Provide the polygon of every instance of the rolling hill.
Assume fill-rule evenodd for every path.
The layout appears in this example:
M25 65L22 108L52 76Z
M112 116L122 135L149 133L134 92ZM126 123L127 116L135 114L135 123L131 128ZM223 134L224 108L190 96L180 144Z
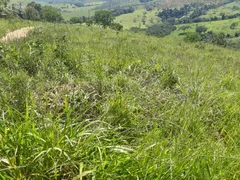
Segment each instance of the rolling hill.
M0 19L0 39L8 32L25 27L34 27L27 37L0 42L0 152L0 179L74 179L97 179L101 180L112 179L240 179L239 163L240 129L240 57L240 37L235 37L239 32L240 23L239 18L211 19L216 16L225 17L222 13L238 13L238 2L228 3L198 14L201 20L208 19L212 21L181 23L182 18L190 17L194 11L190 9L187 14L177 18L173 26L177 26L172 33L163 37L157 37L145 35L143 30L155 24L164 23L178 13L179 7L162 18L156 15L164 10L156 8L148 11L144 4L137 5L134 12L118 16L115 21L124 24L126 30L118 31L98 25L55 23L22 20L18 18ZM71 9L76 17L80 8L95 8L117 2L84 1L88 6L78 8L71 4L50 4L56 8ZM232 48L200 40L209 37L222 37ZM186 37L198 37L198 41L186 41ZM128 30L135 27L143 33L134 33ZM146 4L156 3L160 4L164 1L153 1ZM128 4L134 1L124 1L118 3ZM84 9L81 13L89 13L90 9ZM171 4L178 1L166 1ZM142 22L144 16L145 24L138 24Z
M240 130L238 121L240 117L239 95L240 83L239 78L240 52L208 44L202 45L198 43L187 43L173 36L159 38L126 32L118 32L108 29L67 24L35 23L35 28L27 38L4 43L0 43L0 92L0 108L2 112L0 130L0 178L5 179L145 179L198 179L233 179L240 176L239 165L239 138ZM0 20L6 31L11 25L5 20Z

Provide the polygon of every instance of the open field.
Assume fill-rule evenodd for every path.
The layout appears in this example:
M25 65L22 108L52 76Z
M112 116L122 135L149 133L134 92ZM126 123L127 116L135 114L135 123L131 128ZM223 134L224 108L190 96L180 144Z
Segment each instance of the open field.
M53 5L53 6L58 8L62 8L61 9L61 12L65 20L69 20L72 17L83 17L81 16L89 17L93 16L95 12L94 8L98 6L97 5L93 6L79 7L74 6L76 5L65 4L67 5ZM65 7L63 8L60 7Z
M220 33L222 32L226 34L230 34L230 35L234 36L235 33L240 31L240 20L239 18L235 18L235 19L222 20L216 21L207 22L193 23L187 24L177 25L177 30L172 33L172 35L178 35L179 33L188 32L195 32L196 27L199 26L203 26L207 27L208 31L212 31L216 33ZM183 30L179 30L180 26L181 28L183 26L190 26L191 28L184 31ZM236 23L239 25L236 28L232 29L230 27L232 23Z
M8 5L10 8L12 4L17 4L21 3L23 8L24 7L29 3L32 1L31 0L10 0L8 4Z
M211 18L215 17L220 18L222 17L222 14L231 15L238 13L240 13L240 2L234 2L227 4L223 6L221 6L218 8L209 10L206 15L201 16L201 18Z
M232 48L239 49L240 47L240 39L235 37L235 34L240 32L240 20L239 18L235 18L235 19L222 20L209 22L193 23L189 24L177 25L177 30L173 32L172 32L170 36L180 40L184 40L182 39L186 36L179 36L179 34L190 32L195 32L197 26L205 26L207 29L207 31L211 31L215 33L224 33L225 35L229 34L232 38L226 38L226 43L227 47ZM183 27L184 26L189 26L190 28L186 30L180 30L179 28ZM235 28L231 29L230 26L234 23L238 24Z
M152 25L160 22L160 18L158 17L157 16L158 11L157 10L147 11L143 8L140 7L140 8L136 10L132 13L121 15L117 17L116 18L115 22L117 22L123 25L124 27L124 29L129 29L133 27L136 27L145 28ZM144 19L145 23L144 25L143 21Z
M0 43L0 107L1 111L0 122L0 179L128 179L238 179L240 175L239 164L240 128L239 124L240 114L240 52L206 44L202 48L195 44L188 44L172 36L158 38L124 32L117 33L113 30L100 28L75 25L45 23L34 29L26 39L12 42ZM1 25L7 24L5 20L0 20ZM23 21L21 26L25 25Z
M61 13L65 20L68 20L72 17L83 17L81 16L89 17L93 16L95 12L95 8L101 6L101 5L103 2L91 2L87 3L86 3L84 7L78 7L73 4L49 4L49 5L61 10Z

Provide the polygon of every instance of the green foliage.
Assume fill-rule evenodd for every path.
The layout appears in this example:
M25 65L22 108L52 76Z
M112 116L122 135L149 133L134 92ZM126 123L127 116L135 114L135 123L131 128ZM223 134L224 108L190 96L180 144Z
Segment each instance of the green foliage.
M239 24L235 22L230 25L230 29L235 29L238 25Z
M33 7L26 7L25 9L24 18L30 20L39 21L40 19L40 15L38 11Z
M161 75L160 80L164 89L168 88L173 89L176 85L178 82L178 78L175 73L173 69L171 67L167 66L163 66L161 70Z
M8 1L9 0L0 0L0 12L5 8L7 7Z
M113 16L118 16L124 14L133 13L135 9L133 7L130 7L126 8L118 8L114 9L111 11Z
M193 28L190 26L185 25L187 26L182 26L179 28L177 29L181 30L185 31L185 30Z
M58 12L56 8L49 6L43 6L42 8L42 5L38 3L32 2L28 4L24 10L24 16L23 16L25 19L38 21L43 20L41 21L55 22L59 22L63 21L63 18L60 12Z
M50 6L46 6L43 8L42 17L43 15L43 20L50 22L59 22L63 21L63 18L60 12L57 11L56 8Z
M0 104L4 104L8 105L4 108L3 106L3 111L8 106L19 112L24 112L26 107L26 101L28 100L29 96L29 86L28 88L29 82L29 77L26 73L25 71L20 71L16 73L18 74L11 75L9 74L10 77L7 77L7 74L1 74L2 84L1 82L1 87L5 87L2 89L1 88L2 94L0 97L1 97Z
M196 32L200 34L205 33L207 30L208 29L204 26L197 26L196 28Z
M215 34L213 37L212 43L213 42L215 44L225 46L226 42L225 35L224 33L217 33L219 34Z
M0 43L0 107L1 111L0 122L0 179L180 179L233 179L240 176L239 165L239 158L240 129L236 128L240 117L239 92L240 85L239 80L239 52L208 44L199 44L193 45L171 37L159 38L126 32L116 33L109 29L103 29L96 26L91 27L66 24L39 23L26 39ZM6 33L6 21L0 22Z
M129 30L132 32L137 33L146 34L146 30L141 28L135 27L133 27Z
M89 26L93 25L94 21L90 19L91 20L87 20L86 23L86 25Z
M189 34L188 32L184 38L184 41L187 42L197 42L201 40L201 36L197 33L193 32L192 33L190 32Z
M75 24L80 23L80 24L84 22L80 19L82 18L77 17L73 17L70 19L70 23Z
M95 18L94 16L95 23L103 26L104 27L110 26L113 23L114 17L110 11L104 10L100 10L102 11L96 11L95 14Z
M124 28L123 27L121 24L117 23L112 23L110 26L110 28L116 30L116 31L120 31Z
M147 34L150 35L156 36L158 37L162 37L168 35L173 31L177 29L176 28L175 26L168 23L161 23L163 24L158 24L151 26L147 29Z

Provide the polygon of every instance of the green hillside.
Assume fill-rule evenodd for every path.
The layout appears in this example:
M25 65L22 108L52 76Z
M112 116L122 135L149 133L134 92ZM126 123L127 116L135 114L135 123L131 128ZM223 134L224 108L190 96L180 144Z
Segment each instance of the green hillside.
M126 14L121 15L116 17L115 22L117 22L123 25L124 27L124 29L130 29L133 27L143 28L144 29L148 27L146 26L152 26L150 25L156 24L162 21L161 20L156 14L158 13L158 10L156 9L150 11L146 11L143 7L141 7L137 9L132 13ZM145 23L142 22L145 21Z
M0 121L0 179L144 179L240 179L239 161L240 129L239 125L240 113L240 58L240 52L207 44L187 43L174 36L159 38L125 32L118 32L108 29L75 25L61 24L45 24L37 24L27 38L8 42L0 42L0 108L1 112ZM4 20L0 20L0 25L9 23Z
M181 25L176 26L179 28L183 26L190 26L192 27L190 31L194 31L195 30L194 27L199 26L205 26L209 29L208 30L216 32L221 32L228 33L234 35L235 32L239 32L240 28L240 26L237 25L237 27L233 29L230 28L230 27L232 23L236 23L240 25L240 19L238 18L233 19L224 20L208 22L194 23L189 24ZM174 33L178 33L177 31Z
M218 7L220 8L213 9L209 11L208 12L206 15L200 16L202 17L209 18L216 17L220 18L222 15L223 14L229 15L233 15L237 13L240 13L240 1L235 1L237 2L233 2L225 5L223 6Z

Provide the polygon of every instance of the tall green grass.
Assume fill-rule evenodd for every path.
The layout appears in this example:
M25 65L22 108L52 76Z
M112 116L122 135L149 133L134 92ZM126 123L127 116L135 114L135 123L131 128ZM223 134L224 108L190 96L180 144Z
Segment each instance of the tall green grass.
M57 25L48 24L34 29L27 39L1 44L0 77L0 107L1 111L0 122L0 179L236 179L240 178L239 163L240 105L239 52L210 45L199 46L182 42L169 37L163 38L157 38L123 32L117 33L111 30L94 27L88 27L69 25Z

